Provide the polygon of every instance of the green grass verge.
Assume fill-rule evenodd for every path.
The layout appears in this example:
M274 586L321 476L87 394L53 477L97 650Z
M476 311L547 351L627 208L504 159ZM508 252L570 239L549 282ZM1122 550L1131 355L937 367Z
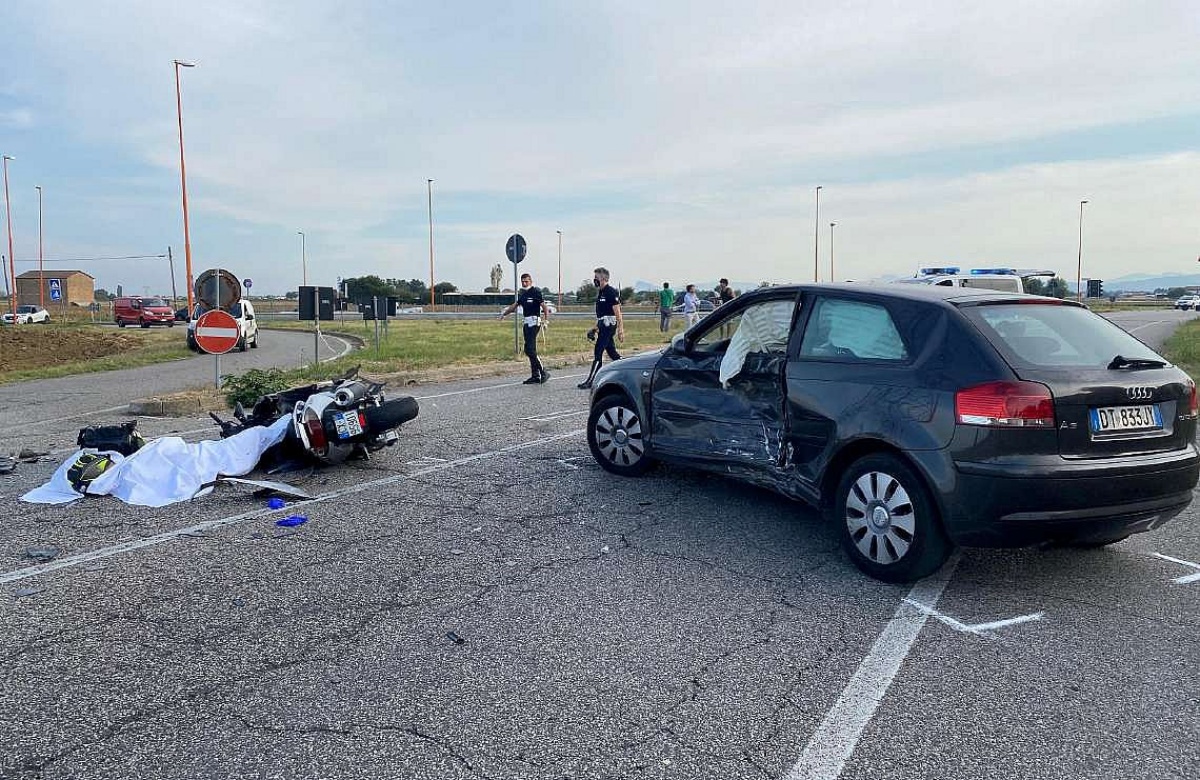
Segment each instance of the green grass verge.
M1180 325L1164 344L1162 354L1194 378L1200 375L1200 320L1190 320Z

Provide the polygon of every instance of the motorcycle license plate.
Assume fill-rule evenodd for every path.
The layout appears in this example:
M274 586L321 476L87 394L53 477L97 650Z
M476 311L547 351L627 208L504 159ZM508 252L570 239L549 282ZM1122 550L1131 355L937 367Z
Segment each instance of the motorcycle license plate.
M333 417L337 434L340 439L345 439L362 434L363 430L357 412L336 412Z
M1148 431L1161 430L1163 426L1161 416L1157 405L1106 407L1097 407L1090 410L1091 431L1098 434L1128 431Z

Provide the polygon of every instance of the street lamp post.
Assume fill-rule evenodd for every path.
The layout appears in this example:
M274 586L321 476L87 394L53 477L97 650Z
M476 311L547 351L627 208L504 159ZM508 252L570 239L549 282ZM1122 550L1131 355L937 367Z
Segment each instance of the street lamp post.
M819 258L818 254L819 248L819 227L820 223L819 210L819 196L822 186L816 186L816 215L814 231L814 283L819 281Z
M432 207L432 179L427 179L428 199L429 240L430 270L430 302L431 310L435 309L434 287L435 283L434 278L434 243L433 230Z
M558 308L561 313L563 305L562 276L562 231L557 229L558 243Z
M837 223L835 222L830 222L830 280L831 282L835 281L834 268L834 229Z
M185 245L185 272L187 284L188 311L192 313L194 305L194 282L193 278L187 191L186 184L186 173L182 119L182 111L180 77L180 67L190 68L195 67L195 63L184 61L174 60L177 98L177 112L181 178L182 205Z
M3 173L8 243L9 276L11 283L9 297L10 307L14 324L16 323L16 308L17 288L13 250L13 237L11 211L9 197L8 174L8 161L16 158L9 155L3 155Z
M45 289L46 285L44 275L43 229L43 188L39 185L34 185L38 195L38 249L39 271L39 305L45 310Z
M296 231L302 240L302 285L307 286L306 246L306 237L304 231Z
M1082 234L1083 206L1089 202L1088 200L1080 200L1079 227L1079 234L1077 262L1076 297L1078 302L1082 299L1081 279Z

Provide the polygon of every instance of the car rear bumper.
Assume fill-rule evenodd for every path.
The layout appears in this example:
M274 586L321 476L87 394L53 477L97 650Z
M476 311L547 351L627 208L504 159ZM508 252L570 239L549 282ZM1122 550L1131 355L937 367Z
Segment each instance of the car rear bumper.
M969 546L1012 547L1059 541L1088 542L1151 530L1167 522L1189 506L1200 474L1200 455L1193 446L1176 452L1084 463L1064 461L1056 468L967 463L955 463L955 486L947 508L947 532L956 543Z

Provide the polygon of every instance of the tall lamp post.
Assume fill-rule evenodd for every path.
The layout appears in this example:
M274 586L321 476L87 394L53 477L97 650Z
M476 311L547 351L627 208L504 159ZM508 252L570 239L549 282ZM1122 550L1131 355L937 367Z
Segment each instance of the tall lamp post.
M561 312L563 305L562 276L562 231L557 229L558 243L558 308Z
M1081 279L1082 234L1083 206L1089 202L1088 200L1080 200L1079 225L1079 234L1077 262L1076 297L1078 302L1082 299Z
M304 231L296 231L302 240L302 285L307 287L306 247L306 239Z
M816 215L814 231L814 283L819 281L819 258L818 254L819 248L819 228L820 224L819 209L819 196L822 186L816 186Z
M39 305L45 310L45 289L46 285L44 275L43 229L43 188L39 185L35 185L38 197L38 249L39 271Z
M13 238L11 213L9 197L8 174L8 161L16 158L9 155L3 155L3 173L8 243L9 277L11 284L9 295L10 309L13 316L13 322L16 323L16 309L17 287L15 273L15 265L13 251Z
M431 310L435 308L434 277L434 244L433 231L432 208L432 179L427 179L428 197L429 244L430 266L430 302Z
M187 190L186 185L186 174L182 120L182 111L180 77L180 67L190 68L195 67L195 63L184 61L174 60L177 100L178 135L179 139L181 180L183 222L185 242L185 271L187 283L187 289L188 309L189 313L194 312L194 281L193 277Z
M834 229L837 223L835 222L830 222L830 281L834 282L836 278L834 274Z

